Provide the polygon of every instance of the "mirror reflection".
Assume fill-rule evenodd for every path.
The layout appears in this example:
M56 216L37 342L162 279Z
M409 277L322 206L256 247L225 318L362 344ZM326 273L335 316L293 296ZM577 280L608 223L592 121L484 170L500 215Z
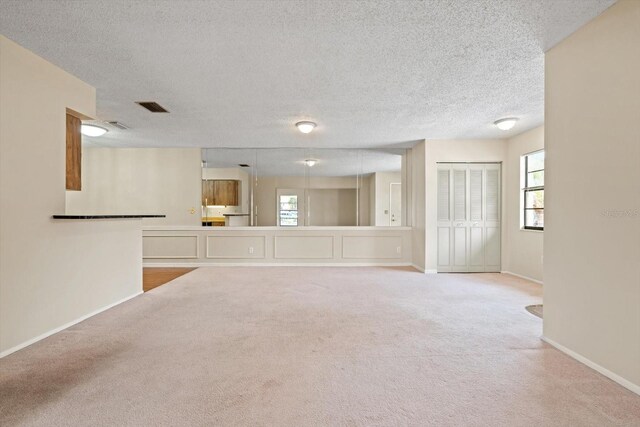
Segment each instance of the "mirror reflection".
M407 202L405 180L405 150L307 149L216 149L203 149L202 160L202 225L207 226L270 226L289 227L312 226L406 226L405 214Z

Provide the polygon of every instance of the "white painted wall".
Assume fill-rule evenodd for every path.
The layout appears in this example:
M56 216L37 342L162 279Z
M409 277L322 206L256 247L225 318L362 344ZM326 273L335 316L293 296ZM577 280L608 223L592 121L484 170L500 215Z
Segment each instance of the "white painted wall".
M520 159L524 155L544 148L544 127L541 126L510 138L507 142L507 167L504 198L506 206L506 233L507 239L503 254L504 264L502 270L541 282L543 278L543 238L544 232L538 231L521 229L522 207L521 180L521 172Z
M426 160L426 270L431 271L437 270L437 162L480 162L484 163L497 162L502 162L502 185L503 193L501 235L502 259L502 265L505 266L506 236L504 190L508 173L507 156L507 140L427 140L425 152Z
M389 204L390 194L390 183L402 183L401 172L397 172L378 172L374 173L375 185L375 223L372 225L381 226L389 226L390 224Z
M258 215L257 226L276 226L276 189L323 189L327 190L354 189L359 185L356 177L319 177L285 176L283 177L258 177L257 185L254 189L254 201L257 205ZM334 204L313 203L312 209L317 212L313 215L317 218L342 218L355 217L356 207L355 200L351 200L347 203L339 204L340 212L336 213ZM359 199L357 205L360 212L360 225L369 226L370 205L369 198L370 193L369 188L370 180L363 178L360 182L361 188L358 194ZM340 196L337 191L330 196L336 198Z
M545 115L546 183L545 194L544 335L546 339L640 394L640 47L640 1L621 0L546 53Z
M82 160L83 187L81 192L66 192L66 208L68 213L107 214L164 214L167 218L150 218L142 221L147 224L199 225L201 221L201 153L199 148L101 148L84 145Z
M5 355L63 326L141 292L142 284L140 220L90 221L52 220L51 214L65 214L65 147L66 107L89 116L95 116L95 89L0 35L0 327L0 355Z
M412 195L408 200L408 204L407 208L411 213L412 239L412 265L423 272L427 269L426 256L427 232L426 223L426 191L427 187L425 147L426 143L423 141L408 150L406 163L407 169L407 176L411 177L408 181L408 194Z

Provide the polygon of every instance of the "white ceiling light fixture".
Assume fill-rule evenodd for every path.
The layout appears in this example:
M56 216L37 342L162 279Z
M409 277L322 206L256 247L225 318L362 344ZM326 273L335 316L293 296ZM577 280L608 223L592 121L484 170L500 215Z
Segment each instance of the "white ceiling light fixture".
M504 118L494 121L494 125L500 129L505 131L513 128L518 120L520 119L512 117L510 118Z
M306 159L304 162L306 166L311 167L312 167L319 162L315 159Z
M295 124L299 131L306 134L310 133L317 125L315 122L309 121L300 121Z
M103 135L109 131L107 129L96 125L90 124L82 124L81 127L81 133L86 136L93 137L99 137Z

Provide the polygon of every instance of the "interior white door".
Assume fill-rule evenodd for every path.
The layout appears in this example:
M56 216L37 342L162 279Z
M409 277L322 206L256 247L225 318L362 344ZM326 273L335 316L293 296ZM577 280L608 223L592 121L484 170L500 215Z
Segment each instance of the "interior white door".
M389 188L389 226L401 226L402 212L402 204L401 183L390 183Z
M500 272L500 164L479 164L451 163L438 165L438 207L437 212L438 272Z

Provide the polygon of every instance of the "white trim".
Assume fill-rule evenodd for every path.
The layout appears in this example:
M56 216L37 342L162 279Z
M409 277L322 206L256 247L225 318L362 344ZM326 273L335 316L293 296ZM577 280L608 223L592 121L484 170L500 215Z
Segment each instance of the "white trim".
M142 226L142 231L197 231L218 232L223 233L239 231L273 231L288 232L292 230L307 231L324 231L328 232L353 231L361 231L365 230L374 231L409 231L413 228L409 226L298 226L294 227L286 226L244 226L222 227L216 227L196 225L192 226L181 225L165 226L150 226Z
M635 384L628 380L618 375L585 357L569 349L542 335L541 339L558 350L566 354L587 366L614 381L622 386L639 395L640 395L640 385Z
M266 258L266 243L267 235L231 235L227 236L215 235L206 235L205 238L205 258L208 259L262 259ZM211 256L209 249L209 238L219 238L221 237L230 237L251 238L255 237L259 238L262 237L262 245L263 252L262 256L235 256L231 255L227 256Z
M519 230L520 231L526 232L539 233L544 233L544 230L526 229L521 226Z
M279 259L335 259L335 236L331 235L325 235L316 234L312 235L277 235L273 236L273 259ZM278 240L284 238L284 239L291 238L296 238L300 239L305 238L331 238L331 256L312 257L314 256L306 256L288 257L278 256Z
M439 272L435 269L426 269L415 264L411 264L412 267L421 272L427 274L436 274Z
M268 263L264 262L248 262L244 263L232 262L192 262L194 263L183 262L167 263L164 262L160 263L143 263L143 267L170 267L174 268L185 267L401 267L412 266L419 270L424 271L408 262L391 262L385 263L375 262L345 263L330 263L324 262L320 263L304 262L272 262Z
M380 260L389 259L402 259L403 257L402 251L403 241L403 235L343 235L341 241L342 245L341 256L342 259L375 259L373 260L382 259ZM371 238L396 238L400 239L400 252L395 252L397 256L391 257L365 257L349 256L345 256L345 239L354 238L364 238L362 237Z
M513 272L507 271L500 271L501 274L507 274L521 278L526 280L531 281L538 284L543 285L543 281L538 280L530 277L518 274Z
M143 243L145 238L159 238L157 237L166 238L184 238L186 237L191 238L196 237L196 246L195 244L196 252L195 256L187 255L181 255L173 256L175 255L167 256L155 256L143 255L143 259L200 259L200 235L142 235ZM144 249L144 242L143 247Z
M424 268L412 263L411 265L410 263L410 266L423 273L425 273L426 272Z
M61 331L66 329L87 319L127 301L144 293L140 290L139 292L120 300L94 311L54 329L37 336L0 353L0 359L50 336Z

